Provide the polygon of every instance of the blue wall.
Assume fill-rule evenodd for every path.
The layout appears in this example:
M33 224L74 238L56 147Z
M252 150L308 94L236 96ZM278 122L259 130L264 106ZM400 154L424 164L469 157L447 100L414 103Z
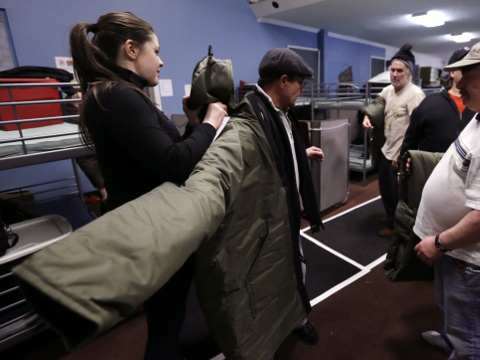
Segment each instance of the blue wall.
M104 13L123 10L132 12L149 22L155 30L161 46L160 56L166 65L161 70L160 78L172 80L174 97L162 97L162 107L167 114L182 113L181 100L184 94L184 85L190 83L193 70L197 62L207 55L208 45L212 45L216 58L231 59L233 64L235 86L241 81L256 82L258 77L257 68L263 54L271 48L291 45L321 49L321 80L325 82L337 82L338 74L348 66L352 66L354 81L366 81L369 77L370 56L384 57L386 49L330 36L325 29L317 34L269 24L258 23L247 2L243 0L158 0L154 1L136 0L87 0L79 1L57 0L0 0L0 8L6 9L18 61L20 66L29 65L55 67L54 56L70 56L68 40L70 28L76 23L83 21L93 23ZM4 171L0 176L0 190L15 186L18 178L26 179L30 176L41 181L49 180L64 172L68 162L60 162L43 166L45 170L39 172L38 168L18 170ZM84 177L82 182L90 184ZM86 190L93 190L89 184Z
M367 81L370 77L370 60L372 56L385 58L386 49L380 47L352 41L346 40L328 35L328 31L323 30L319 32L319 43L323 53L322 60L324 71L323 78L323 82L338 82L338 75L344 70L350 66L352 67L353 81Z
M79 1L57 0L0 0L0 7L6 9L17 54L19 65L33 65L55 67L54 56L70 56L68 41L69 31L74 24L81 21L95 23L99 16L107 12L123 10L130 11L149 22L153 27L159 39L161 48L160 55L165 64L159 76L163 79L172 79L174 96L162 98L162 105L165 112L169 114L182 112L181 99L184 94L184 84L190 83L193 70L197 62L207 55L208 44L212 44L215 57L232 60L236 85L242 80L252 83L258 79L257 67L263 54L271 48L292 45L317 48L317 34L266 24L258 23L247 2L242 0L162 0L152 1L136 0L87 0Z
M163 109L167 114L182 113L181 99L184 94L184 84L190 84L193 70L197 62L207 55L208 44L212 44L214 55L218 58L231 59L233 64L235 83L237 87L240 80L255 82L258 77L257 68L263 54L271 48L292 45L313 48L317 48L317 34L266 24L258 23L247 2L242 0L158 0L154 1L136 0L85 0L79 1L57 0L0 0L0 8L6 9L18 61L20 66L30 65L55 67L54 56L70 56L68 40L70 28L76 23L83 21L93 23L104 13L123 10L132 12L150 23L158 36L161 48L160 55L165 64L160 75L162 79L172 79L174 96L161 98ZM39 181L49 180L64 172L66 166L70 167L68 162L59 162L42 166L45 170L41 171L36 167L19 170L3 171L0 176L0 190L14 187L18 179L31 177ZM87 186L86 192L92 190L92 186ZM84 177L82 182L90 184Z

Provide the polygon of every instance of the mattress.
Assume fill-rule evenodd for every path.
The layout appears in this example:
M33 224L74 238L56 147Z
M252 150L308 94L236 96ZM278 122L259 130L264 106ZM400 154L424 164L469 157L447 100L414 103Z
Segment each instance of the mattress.
M360 96L357 98L352 97L348 98L340 98L336 99L328 98L313 98L313 104L315 109L329 109L333 108L338 109L361 109L365 104L365 98ZM297 106L310 106L312 102L312 97L298 97L296 103Z
M0 158L38 153L48 151L64 149L81 146L83 146L80 135L78 133L78 124L65 123L34 128L22 129L22 134L17 130L6 131L0 130Z

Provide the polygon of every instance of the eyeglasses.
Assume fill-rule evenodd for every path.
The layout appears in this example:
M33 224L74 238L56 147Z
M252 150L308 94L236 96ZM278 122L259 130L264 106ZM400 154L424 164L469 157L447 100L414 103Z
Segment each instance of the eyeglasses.
M294 83L295 82L299 84L300 85L300 89L303 90L306 86L308 82L307 81L307 80L300 76L299 76L293 75L295 76L288 76L287 79L290 83Z
M301 89L303 90L307 84L307 80L304 79L299 77L298 78L297 76L295 81L299 84Z

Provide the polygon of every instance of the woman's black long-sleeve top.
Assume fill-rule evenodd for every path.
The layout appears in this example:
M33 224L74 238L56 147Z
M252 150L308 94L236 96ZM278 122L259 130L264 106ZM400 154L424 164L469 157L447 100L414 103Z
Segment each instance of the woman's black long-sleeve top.
M126 84L119 83L107 89L100 84L98 92L99 103L95 98L92 91L88 91L84 99L84 115L88 129L93 139L108 196L108 208L113 209L148 192L166 181L181 183L186 180L211 143L215 135L215 128L209 124L202 124L196 127L188 137L183 138L171 121L142 95ZM133 72L121 68L120 72L123 79L141 89L146 85L145 81Z

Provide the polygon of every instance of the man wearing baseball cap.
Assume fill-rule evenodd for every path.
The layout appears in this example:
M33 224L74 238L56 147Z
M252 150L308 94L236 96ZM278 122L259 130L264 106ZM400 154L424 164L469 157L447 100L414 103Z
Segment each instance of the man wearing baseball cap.
M441 327L439 332L431 331L427 339L431 344L441 347L450 355L449 359L478 359L480 354L480 220L480 123L477 113L447 151L430 176L424 188L414 228L414 233L422 239L415 248L418 257L423 261L435 266L435 298L441 314ZM480 43L476 43L464 58L445 67L445 71L461 70L463 76L457 85L465 105L476 112L480 111ZM413 172L416 164L412 164Z

